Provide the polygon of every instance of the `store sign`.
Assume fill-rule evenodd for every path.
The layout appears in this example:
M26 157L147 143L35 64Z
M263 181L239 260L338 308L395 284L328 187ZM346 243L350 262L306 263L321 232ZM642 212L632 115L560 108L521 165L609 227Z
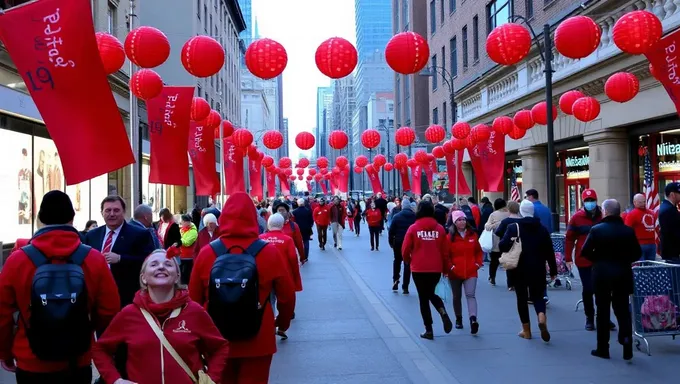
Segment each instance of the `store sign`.
M513 172L518 175L521 175L523 172L523 166L516 166L514 167L513 168Z
M657 156L666 156L671 155L675 156L680 155L680 144L668 143L661 143L657 145Z
M567 168L582 167L587 167L589 164L589 155L585 155L578 157L580 156L567 157L565 161L566 166Z

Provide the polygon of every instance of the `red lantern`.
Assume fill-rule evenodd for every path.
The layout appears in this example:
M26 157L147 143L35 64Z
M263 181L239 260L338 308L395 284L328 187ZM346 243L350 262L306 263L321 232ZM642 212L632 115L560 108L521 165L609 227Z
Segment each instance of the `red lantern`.
M231 137L234 132L234 127L230 121L228 120L223 120L222 123L223 136L226 137Z
M373 162L374 166L379 167L381 167L385 165L387 161L385 156L381 154L379 154L374 157Z
M471 131L471 127L467 122L459 121L461 122L457 122L452 126L451 131L454 138L461 139L461 140L467 138Z
M284 169L284 174L287 176L291 176L293 173L292 169L288 168ZM290 162L290 159L289 160Z
M453 147L453 143L452 140L447 141L443 144L442 149L445 155L448 154L454 154L455 152L455 148ZM434 154L434 149L433 152Z
M388 162L384 166L384 170L388 172L391 172L394 168L393 164Z
M220 115L217 111L213 110L211 110L206 119L202 121L203 126L208 128L217 129L218 129L222 120L222 119ZM219 131L217 136L216 134L216 138L219 138ZM226 134L225 137L227 137Z
M367 157L363 155L358 155L355 160L355 164L360 167L365 167L368 163L369 161Z
M302 175L300 175L296 178L301 181L305 179L304 178Z
M363 132L361 136L361 140L362 144L365 148L372 149L376 147L380 144L380 134L377 130L373 129L368 129Z
M322 156L322 157L317 158L316 165L320 168L327 168L329 164L329 162L327 158Z
M322 168L321 167L320 172L322 175L326 175L328 173L328 169L326 168Z
M484 124L479 124L474 127L471 132L470 137L472 137L474 142L477 143L486 142L490 138L491 134L491 128Z
M303 175L305 171L303 170L305 169L299 168L297 169L296 170L297 175Z
M408 156L404 153L399 153L395 155L394 160L396 166L399 167L405 166L408 160Z
M296 135L295 142L297 147L303 150L308 150L315 146L315 139L314 135L309 132L301 132Z
M331 174L329 173L325 173L323 176L324 180L330 180L331 178Z
M306 158L301 158L298 163L298 166L301 168L305 168L309 166L310 165L310 161Z
M313 180L313 176L309 175L307 175L306 178L307 181L311 181Z
M362 173L363 169L363 167L357 165L357 166L354 167L354 172L358 174Z
M509 134L512 130L514 126L514 121L509 117L505 116L501 116L493 120L492 127L496 132L506 135Z
M290 181L294 181L298 178L294 175L290 175L289 178Z
M317 174L317 173L316 169L312 168L311 167L308 171L309 174L313 176Z
M445 139L446 135L446 130L442 126L438 125L431 125L426 129L425 133L425 137L427 141L434 144L439 143Z
M456 151L464 150L466 148L467 142L467 138L464 140L454 138L450 141L452 148Z
M129 85L130 89L135 96L143 100L149 100L159 95L163 89L163 82L160 76L155 71L148 69L140 69L131 76Z
M492 61L502 65L513 65L519 62L525 58L529 52L532 40L529 31L521 25L514 23L507 23L497 27L488 35L486 43L486 51Z
M263 167L268 168L274 165L274 161L272 157L267 155L265 155L262 160L262 163L261 163Z
M590 122L598 117L601 109L600 104L595 98L591 97L583 97L575 101L573 108L573 114L576 119L583 122Z
M511 132L508 135L511 139L515 140L519 140L523 138L526 134L526 130L524 130L516 126L515 126Z
M284 70L287 64L288 60L287 54L285 48L279 43L271 39L265 38L253 41L248 47L245 54L245 62L248 69L253 75L265 80L274 78L280 75Z
M358 62L358 57L356 48L346 39L338 37L332 37L320 44L316 51L315 57L317 68L325 75L333 79L337 79L345 77L352 73Z
M321 181L323 179L323 175L321 174L316 174L314 177L314 179L317 183Z
M601 34L601 30L597 23L587 16L575 16L567 19L558 26L555 32L555 47L563 56L574 59L581 59L586 57L593 53L600 44Z
M272 130L266 132L263 136L263 145L269 149L275 150L281 147L284 141L284 138L281 132Z
M473 135L469 135L465 140L463 140L465 148L471 149L475 147L477 145L477 141L476 141L474 136Z
M420 149L416 151L413 158L419 163L423 164L428 162L427 154L428 155L426 151L422 149Z
M185 43L181 51L181 61L185 69L194 76L203 78L211 76L219 72L224 65L225 57L225 51L219 42L209 36L199 35L191 38Z
M349 162L348 159L344 156L338 156L336 159L336 167L339 168L344 168L347 164L348 166Z
M165 34L156 28L148 26L142 26L132 30L127 36L125 42L125 51L129 59L136 65L142 68L154 68L164 63L167 59L170 53L170 44Z
M544 101L536 104L531 110L531 115L534 122L541 125L547 125L548 120L547 113L547 103ZM557 117L557 109L553 104L552 109L552 116L554 122Z
M334 175L338 175L340 173L341 169L340 169L341 167L339 166L335 166L331 171L332 174ZM344 166L342 167L343 169L344 167ZM337 164L337 161L336 162Z
M407 75L417 73L426 66L429 59L429 47L426 39L414 32L401 32L393 36L389 41L385 49L385 58L391 69L398 73Z
M100 58L106 74L109 75L115 73L122 68L125 61L125 52L122 44L117 38L107 33L99 32L95 33Z
M342 149L346 147L348 143L348 136L344 131L336 130L331 132L329 136L329 146L334 149L338 150Z
M513 119L514 124L519 128L523 130L527 130L531 128L535 125L532 115L531 111L525 110L519 110L515 115Z
M640 87L639 81L636 76L631 73L623 72L618 72L609 77L605 84L604 90L606 95L613 101L621 103L627 102L633 99L638 94Z
M235 146L241 148L246 148L250 146L253 141L253 136L251 132L243 128L241 128L234 131L232 135L232 139Z
M282 168L287 168L291 167L292 163L291 159L287 157L281 157L279 160L279 167Z
M407 166L412 168L418 165L418 161L417 161L414 159L408 159L408 161L406 163Z
M204 98L198 97L193 97L191 108L190 117L191 121L201 121L207 118L210 113L211 109L209 104Z
M443 147L441 146L435 146L432 151L432 155L436 158L441 158L445 157L445 153Z
M663 30L662 23L653 13L642 10L625 13L614 25L612 34L613 40L617 47L624 52L635 55L639 54L643 54L658 42L662 36Z
M568 115L572 115L572 108L575 101L580 98L586 96L579 91L575 90L565 92L560 98L559 101L559 105L562 112Z
M400 127L395 133L395 140L398 145L403 146L410 146L415 140L415 133L413 129L409 127Z

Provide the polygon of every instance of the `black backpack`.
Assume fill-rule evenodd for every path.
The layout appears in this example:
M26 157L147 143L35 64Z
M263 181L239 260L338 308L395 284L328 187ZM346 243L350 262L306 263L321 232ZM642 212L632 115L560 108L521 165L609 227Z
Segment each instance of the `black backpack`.
M88 304L88 296L84 273L81 266L92 247L81 244L64 264L52 264L52 259L48 258L34 246L30 244L21 248L31 260L36 267L31 287L30 315L28 324L24 323L29 344L33 354L41 360L50 361L73 361L90 350L92 339L93 331Z
M227 249L221 239L211 241L210 246L217 256L210 273L208 301L208 312L224 338L230 341L250 340L257 335L260 329L265 308L269 301L269 295L262 304L259 299L259 280L255 257L268 244L265 240L258 239L245 249L239 246L232 247ZM235 248L241 249L242 253L230 253Z

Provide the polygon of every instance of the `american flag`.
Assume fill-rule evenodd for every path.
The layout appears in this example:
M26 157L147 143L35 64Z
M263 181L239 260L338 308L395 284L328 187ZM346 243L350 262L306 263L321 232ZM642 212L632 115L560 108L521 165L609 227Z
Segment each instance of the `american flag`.
M651 160L648 149L645 149L644 164L644 192L646 199L646 206L648 209L653 211L656 218L655 227L655 240L657 251L657 256L659 253L659 233L658 210L660 205L659 196L657 192L654 177L654 173Z
M516 174L514 170L511 173L511 180L510 178L511 184L511 194L510 199L513 201L519 202L521 201L520 194L517 184L516 179Z

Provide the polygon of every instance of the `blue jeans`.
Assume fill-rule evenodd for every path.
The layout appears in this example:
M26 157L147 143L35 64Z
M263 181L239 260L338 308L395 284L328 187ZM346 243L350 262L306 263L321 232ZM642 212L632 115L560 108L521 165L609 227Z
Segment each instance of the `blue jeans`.
M653 261L656 259L656 244L643 244L645 245L641 245L642 253L642 257L641 255L640 261L646 261L644 260Z
M305 259L308 259L309 255L310 247L309 243L310 243L309 237L303 237L303 246L305 254Z

